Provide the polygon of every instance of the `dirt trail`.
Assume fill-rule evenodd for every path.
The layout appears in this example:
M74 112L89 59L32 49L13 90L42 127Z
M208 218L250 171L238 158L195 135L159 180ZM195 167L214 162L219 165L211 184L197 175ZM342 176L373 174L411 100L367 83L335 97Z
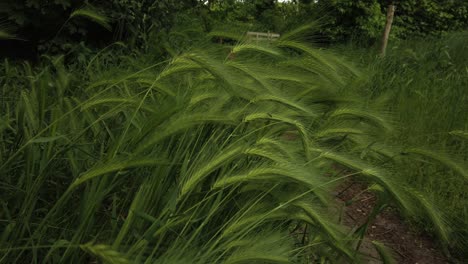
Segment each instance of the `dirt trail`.
M360 247L360 251L365 257L368 264L376 264L383 263L380 258L378 253L371 241L378 241L382 243L393 252L393 256L398 264L451 264L434 241L434 239L425 234L411 230L407 223L405 223L396 210L389 208L378 215L372 224L370 224L366 234ZM342 209L343 212L341 222L343 224L351 229L355 229L365 223L376 202L376 198L374 194L367 190L367 184L356 181L348 181L341 184L336 190L336 201ZM282 137L287 141L293 141L298 139L295 133L285 132ZM347 205L345 204L353 198L353 203ZM336 170L344 169L337 165Z
M449 262L442 252L430 237L424 234L419 234L409 228L396 211L397 210L387 209L382 212L368 228L364 241L360 247L360 251L367 256L368 263L372 264L377 263L382 263L377 252L371 242L373 240L380 241L394 252L394 257L398 263L407 264L444 264ZM343 207L342 223L351 228L356 228L364 223L376 202L376 198L374 194L366 190L367 186L363 183L355 182L348 182L341 185L337 190L336 195L336 199ZM353 199L356 201L346 206L345 203Z

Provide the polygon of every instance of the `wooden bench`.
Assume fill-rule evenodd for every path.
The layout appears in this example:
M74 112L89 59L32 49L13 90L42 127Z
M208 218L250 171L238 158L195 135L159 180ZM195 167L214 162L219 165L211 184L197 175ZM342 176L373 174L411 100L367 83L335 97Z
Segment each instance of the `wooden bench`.
M271 41L278 39L280 36L280 34L267 32L268 33L262 32L250 32L250 31L246 33L247 37L249 40L262 41L266 40Z

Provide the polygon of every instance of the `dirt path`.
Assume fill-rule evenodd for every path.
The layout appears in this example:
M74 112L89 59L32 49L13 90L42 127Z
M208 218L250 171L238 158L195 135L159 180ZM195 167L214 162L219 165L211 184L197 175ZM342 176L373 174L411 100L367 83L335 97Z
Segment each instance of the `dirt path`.
M417 233L409 228L396 211L391 209L385 209L368 228L364 241L360 247L360 251L367 256L368 263L382 263L377 252L371 242L373 240L380 241L394 252L394 257L398 263L407 264L444 264L449 262L442 252L430 237L426 235ZM336 192L336 199L343 207L342 223L351 228L355 228L361 225L365 222L375 203L376 199L374 194L366 190L366 184L357 182L349 182L341 185ZM356 201L346 206L345 203L353 199Z

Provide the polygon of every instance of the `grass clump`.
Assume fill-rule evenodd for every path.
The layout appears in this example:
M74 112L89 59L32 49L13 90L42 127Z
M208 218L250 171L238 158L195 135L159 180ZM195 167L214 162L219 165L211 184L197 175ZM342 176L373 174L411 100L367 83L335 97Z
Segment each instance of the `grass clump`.
M432 203L437 205L453 230L450 240L454 255L466 255L468 229L467 200L467 175L468 147L465 134L468 130L467 114L468 104L468 96L466 92L468 84L468 49L466 45L468 36L466 32L447 34L442 38L420 39L401 41L389 48L386 58L376 58L355 49L348 49L347 53L369 67L370 79L361 86L360 93L368 98L369 104L381 103L387 111L393 112L399 129L386 140L392 144L396 143L402 146L402 154L406 157L402 161L402 166L397 169L408 176L401 179L428 197ZM432 225L422 217L419 222L429 231L433 232Z
M0 137L1 218L0 263L87 262L97 259L110 263L249 263L256 262L279 263L306 263L311 260L331 263L360 261L360 255L353 251L360 235L346 232L327 211L331 203L331 188L341 180L357 175L381 187L375 189L380 200L376 212L393 203L410 215L430 215L441 237L447 239L450 231L444 224L433 205L400 183L399 174L394 172L401 162L394 147L385 144L393 124L385 112L365 106L363 99L352 95L345 87L360 74L329 53L283 37L276 43L266 45L241 43L233 47L212 45L196 48L165 61L147 65L144 59L124 59L103 71L98 62L109 53L104 52L83 67L67 68L60 57L42 68L1 66L6 76L0 80L3 95ZM328 176L336 163L348 167L353 173L334 177ZM305 238L298 240L291 232L291 228L299 225L308 230ZM295 135L288 139L285 134Z

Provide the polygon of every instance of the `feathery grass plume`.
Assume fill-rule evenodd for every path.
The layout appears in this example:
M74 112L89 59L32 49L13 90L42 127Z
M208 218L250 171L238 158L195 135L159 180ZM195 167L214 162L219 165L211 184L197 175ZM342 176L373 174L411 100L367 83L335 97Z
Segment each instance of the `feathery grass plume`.
M269 55L273 57L277 57L282 56L282 54L279 50L275 50L274 48L262 46L261 46L257 44L243 43L233 47L232 52L232 53L251 52L259 54L264 54Z
M292 30L281 35L280 40L280 41L291 40L299 40L303 41L307 39L307 40L311 40L307 38L310 37L320 29L320 26L321 22L319 19L312 21L296 28Z
M369 123L373 124L378 127L387 132L392 130L393 126L388 122L388 120L380 116L376 113L367 111L362 109L357 109L353 107L345 107L347 106L340 108L330 114L332 118L338 118L342 116L348 116L352 118L363 119L367 120Z
M393 264L397 263L394 257L393 256L393 252L387 247L382 243L377 241L371 241L372 245L374 246L378 253L383 264Z
M467 99L465 91L467 75L466 66L467 48L465 44L467 40L466 31L447 35L443 37L417 40L407 40L399 43L392 49L385 60L376 59L366 50L360 50L355 58L362 61L362 66L368 74L368 79L357 87L356 92L366 95L370 104L379 101L384 110L392 112L396 121L394 132L386 136L386 146L373 145L372 149L378 149L382 159L388 160L387 165L397 173L404 176L399 180L418 192L423 192L427 203L437 207L437 211L444 216L444 223L454 231L450 233L450 246L454 246L451 255L458 255L466 250L467 222L460 219L467 219L466 202L466 177L462 176L466 172L467 146L461 133L457 136L454 131L463 132L466 128L466 111ZM418 218L418 226L424 226L424 230L430 230L440 237L438 229L431 217ZM406 149L416 149L418 153L408 153ZM385 98L386 103L378 98ZM352 140L358 139L353 135ZM355 47L351 52L356 51Z
M334 137L338 136L354 134L357 135L364 135L367 133L366 132L360 129L353 128L347 127L338 127L336 128L327 128L322 130L315 134L316 137L321 139L329 137Z
M313 175L304 175L305 171L300 172L296 171L290 171L294 168L284 169L286 167L284 164L277 167L271 165L263 167L259 167L251 170L244 174L228 176L224 178L217 181L213 186L213 188L224 188L230 185L236 185L242 183L247 183L250 181L265 181L290 182L296 182L297 184L306 186L311 189L315 189L319 186L321 182L317 182Z
M165 69L158 75L158 79L161 79L165 77L173 75L177 73L188 71L198 70L202 70L203 68L198 64L183 56L181 56L173 59L170 65Z
M100 68L95 71L80 71L70 67L77 76L72 78L66 67L53 66L42 69L26 69L21 80L8 77L6 84L20 88L8 91L15 100L1 102L8 110L0 117L8 122L8 128L0 130L1 198L0 223L2 247L0 262L23 263L38 262L46 257L53 262L83 263L90 260L81 249L104 261L122 263L128 261L146 263L246 263L256 261L287 263L296 261L299 254L327 263L355 261L355 254L346 234L325 212L331 204L330 188L348 175L331 178L325 175L336 174L333 165L338 163L361 174L371 183L375 183L403 210L427 215L439 226L445 223L431 203L397 182L398 159L389 159L395 151L379 134L394 125L378 108L363 109L364 99L341 93L353 74L340 74L348 70L340 60L296 40L284 40L267 48L253 44L235 46L239 55L232 59L226 59L230 50L213 44L179 55L171 60L147 65L142 58ZM308 228L303 240L296 246L290 231L293 222ZM83 246L48 249L37 246L65 240ZM99 241L99 244L82 245L84 241ZM92 65L101 61L96 57ZM442 235L447 229L439 228Z
M241 30L238 28L231 28L229 29L216 29L211 31L206 35L209 37L213 38L215 37L223 39L228 39L233 40L240 43L244 41L246 37L245 35L245 31Z
M125 160L120 160L114 161L111 163L101 165L103 166L98 166L92 169L81 176L72 183L71 187L77 186L98 176L113 172L117 172L126 169L138 167L148 167L166 164L169 162L162 160L158 160L146 158L137 158L129 161Z
M449 132L450 135L452 135L460 137L460 138L468 140L468 131L456 130Z
M193 174L182 186L181 191L181 195L182 197L187 194L191 190L193 190L195 185L200 182L203 178L208 176L209 173L213 171L220 166L230 162L230 161L243 153L245 146L234 146L230 149L225 150L214 159L209 161L209 163L203 165L197 170Z
M14 32L15 31L13 27L7 22L4 22L0 21L0 40L24 40L18 37Z
M105 263L108 264L125 264L134 263L136 262L131 262L122 254L112 249L110 246L101 244L95 244L90 243L79 246L81 249L91 254L92 255L97 257Z
M439 162L445 165L446 167L451 169L455 171L460 175L466 179L468 180L468 171L461 162L457 162L451 157L443 153L431 151L431 150L420 148L411 148L406 150L407 153L420 155L421 156L426 157Z
M449 240L452 230L450 230L450 226L444 216L435 205L433 202L432 202L418 191L407 187L406 189L411 196L413 196L417 203L421 206L420 208L421 212L420 215L424 215L428 217L431 221L433 223L433 227L436 229L436 233L439 237L443 243L449 243Z
M389 192L393 196L395 201L400 205L401 209L410 212L416 212L416 206L409 196L405 192L395 181L395 179L393 179L386 173L385 169L374 166L365 161L348 156L343 154L339 154L333 151L329 150L322 150L320 156L324 158L332 160L338 163L347 167L355 170L381 186L384 190Z
M239 247L223 262L235 264L242 263L252 263L256 262L285 264L286 263L293 263L290 259L290 252L291 248L288 248L291 244L286 234L282 234L276 230L270 230L271 234L268 234L263 231L260 236L248 237L244 238L245 240L249 239L255 241L254 245L247 247ZM278 251L278 244L284 246ZM230 246L233 247L232 243Z
M264 94L266 95L260 95L257 97L253 98L251 102L256 103L254 102L263 101L273 101L277 103L279 103L289 108L293 109L298 110L304 114L311 117L315 117L318 115L317 114L311 111L310 107L307 107L300 104L291 100L286 96L282 95L270 95Z
M70 19L78 17L82 17L96 23L110 31L112 28L110 24L110 19L95 8L89 5L88 5L74 11L70 14Z
M12 34L7 32L8 31L2 30L0 28L0 39L17 39L15 35Z
M320 65L327 68L330 72L336 71L337 70L337 66L332 63L324 57L324 52L321 52L321 51L301 42L297 41L291 41L286 40L282 41L279 41L276 45L281 48L282 47L289 48L302 52L306 55L311 59L315 60ZM334 76L338 77L338 74Z

